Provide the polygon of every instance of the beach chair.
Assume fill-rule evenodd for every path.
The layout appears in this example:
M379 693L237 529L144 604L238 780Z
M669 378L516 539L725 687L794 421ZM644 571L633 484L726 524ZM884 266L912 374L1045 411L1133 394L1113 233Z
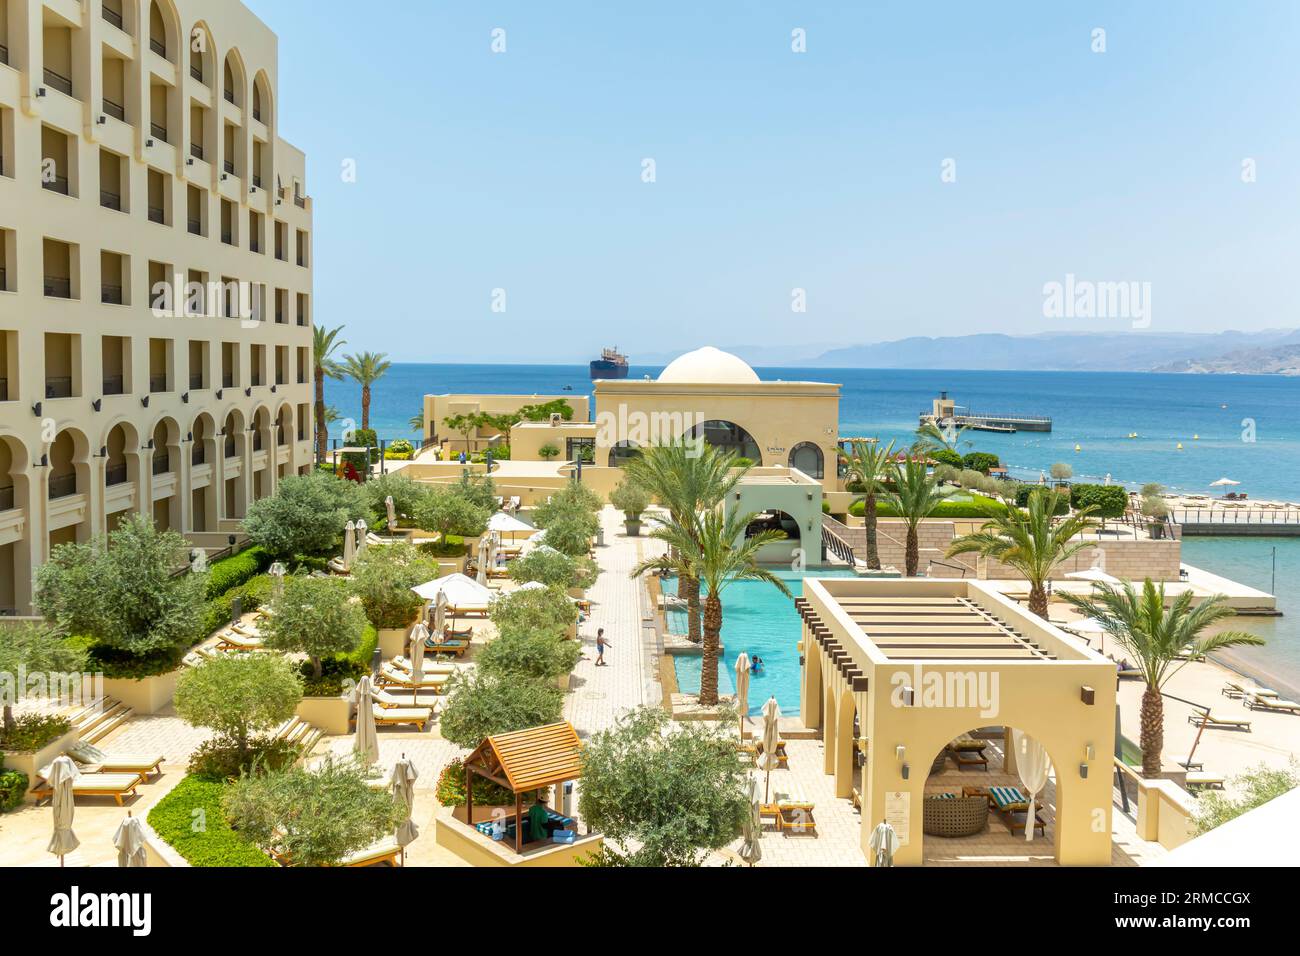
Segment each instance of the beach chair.
M426 707L436 712L441 701L441 697L436 692L391 690L381 688L373 690L372 699L375 704L386 709L395 708Z
M1252 721L1235 718L1221 717L1210 712L1205 714L1195 713L1188 715L1188 723L1206 728L1229 729L1250 732Z
M1009 831L1013 832L1016 824L1015 813L1025 814L1026 818L1024 828L1030 825L1028 818L1029 803L1028 798L1019 788L1011 786L993 786L982 792L988 797L991 808L1002 815ZM1045 822L1040 811L1036 809L1032 825L1045 836ZM963 790L963 795L978 795L981 791L970 787L970 792Z
M438 655L444 654L462 658L471 647L471 641L467 638L451 638L437 643L431 638L425 641L426 653Z
M142 782L140 773L83 773L75 779L72 786L74 798L86 796L112 796L119 807L124 805L123 799L127 796L135 796L136 789ZM52 799L53 789L45 778L32 790L32 795L38 804L45 799Z
M1247 687L1241 683L1232 681L1228 681L1221 690L1221 694L1230 699L1241 699L1247 692Z
M770 807L774 808L778 828L782 833L816 834L816 825L814 817L815 803L807 799L801 788L795 782L782 782L774 787Z
M454 617L476 617L487 618L489 610L488 605L471 605L455 606L449 605L446 611Z
M432 717L432 709L427 707L384 707L374 703L372 707L372 714L378 727L389 727L407 725L415 726L417 730L422 730Z
M409 671L403 671L386 663L381 667L381 671L376 680L380 687L391 686L412 688L416 686ZM420 689L438 692L444 687L450 678L450 674L440 673L430 673L426 671L418 685Z
M1188 790L1224 789L1224 779L1221 775L1199 771L1193 772L1189 771L1186 775L1185 784Z
M1250 709L1281 713L1300 713L1300 703L1278 697L1266 697L1255 695L1247 695L1245 699L1246 706Z
M1174 755L1169 758L1177 765L1188 771L1199 771L1204 769L1203 762L1198 760L1191 760L1187 755Z
M228 630L221 633L218 637L217 646L218 650L233 650L248 651L261 650L265 645L260 638L246 636L238 633L233 630Z
M423 673L427 675L432 673L449 675L454 673L456 669L452 664L441 662L433 662L425 661L422 669ZM408 672L412 669L409 659L403 655L398 655L389 660L391 664L400 670Z
M164 759L163 755L107 753L87 742L80 742L75 746L68 749L67 753L79 766L85 772L134 773L139 775L141 783L147 782L149 774L161 773L161 765Z
M371 847L348 856L340 864L345 867L365 867L383 864L391 866L401 866L402 849L393 838L389 838Z

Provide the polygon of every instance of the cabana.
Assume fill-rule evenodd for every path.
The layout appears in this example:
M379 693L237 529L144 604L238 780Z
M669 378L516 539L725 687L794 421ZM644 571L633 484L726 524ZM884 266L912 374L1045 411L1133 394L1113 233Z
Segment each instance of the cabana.
M558 723L489 737L463 761L467 801L466 820L473 822L473 778L476 774L512 791L515 797L515 851L522 854L524 845L523 794L555 786L558 794L565 782L581 777L581 745L574 727L566 721ZM573 821L552 812L553 819L572 827Z

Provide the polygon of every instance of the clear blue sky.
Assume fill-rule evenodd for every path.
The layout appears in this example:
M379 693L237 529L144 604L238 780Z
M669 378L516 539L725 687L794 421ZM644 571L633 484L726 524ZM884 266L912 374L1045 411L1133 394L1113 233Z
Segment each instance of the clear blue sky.
M791 2L528 3L305 0L245 0L280 35L281 134L307 152L315 212L316 322L346 325L349 347L382 350L403 361L584 360L604 343L643 353L712 344L858 343L921 335L1127 327L1128 323L1043 318L1042 286L1065 277L1152 283L1152 332L1296 327L1296 252L1300 243L1300 5L1289 2ZM791 313L793 288L807 289L808 313ZM507 53L491 53L491 30L506 30ZM1257 161L1258 182L1240 181L1244 158ZM790 51L794 28L806 29L807 53ZM356 159L358 182L341 182L341 163ZM641 182L642 159L656 161L657 183ZM956 159L957 182L940 182L944 159ZM1095 27L1106 29L1106 53L1090 49ZM507 312L490 311L496 288L506 289Z

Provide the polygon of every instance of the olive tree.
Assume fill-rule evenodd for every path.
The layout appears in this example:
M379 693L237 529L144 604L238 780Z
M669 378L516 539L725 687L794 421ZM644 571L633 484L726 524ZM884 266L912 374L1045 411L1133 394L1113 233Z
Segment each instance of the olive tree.
M422 530L438 532L445 542L450 535L470 537L482 535L493 512L467 495L456 485L432 490L418 505L415 515L416 523Z
M361 641L366 625L366 616L361 604L353 600L348 583L341 579L296 575L285 579L282 595L272 601L268 624L264 628L266 644L272 649L307 654L316 678L322 677L322 657L354 651Z
M315 472L306 476L290 476L279 481L274 495L252 502L242 525L252 541L276 558L291 558L297 554L318 555L333 550L342 536L346 523L367 516L368 508L364 493L359 485L324 472Z
M536 548L511 563L509 569L511 579L520 584L536 582L552 587L566 588L576 586L579 580L578 563L571 557L551 548Z
M463 748L474 749L487 737L554 723L560 719L563 705L563 693L555 686L539 680L509 676L490 675L481 671L459 672L450 683L447 701L440 716L440 730L443 738Z
M352 585L354 593L359 597L367 617L375 627L391 629L405 627L413 620L423 602L412 588L436 578L439 572L438 564L410 544L400 543L392 545L367 547L357 558L352 569Z
M530 632L542 630L553 632L569 628L577 618L576 606L564 592L556 586L543 589L517 590L503 594L493 601L489 610L489 618L501 635L512 630Z
M278 655L251 654L219 657L183 671L177 682L174 698L175 711L191 725L211 728L237 748L241 760L248 755L250 737L271 729L293 716L303 694L302 684L290 661Z
M506 679L522 677L550 681L572 672L582 654L581 645L552 631L528 631L513 629L503 633L486 646L477 659L478 668L486 674Z
M74 647L44 626L33 622L16 622L11 624L0 624L0 699L3 703L3 729L7 732L14 730L13 706L19 702L19 695L29 696L38 688L43 696L56 697L64 688L71 690L86 666L87 656L83 650ZM33 684L30 679L33 675L45 678ZM20 683L19 674L25 674L29 680ZM5 692L6 684L13 692Z

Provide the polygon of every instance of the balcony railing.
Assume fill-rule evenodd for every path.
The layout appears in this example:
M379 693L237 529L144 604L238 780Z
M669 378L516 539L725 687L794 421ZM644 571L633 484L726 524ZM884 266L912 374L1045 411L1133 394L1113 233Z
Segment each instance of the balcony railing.
M102 18L120 30L124 30L124 21L121 13L104 6L102 9Z
M126 121L125 111L124 106L116 102L105 97L102 104L104 113L117 119L124 122Z
M250 251L254 253L261 253L261 245L258 239L255 237L250 240Z
M9 398L8 377L0 377L0 402L6 402L10 400Z
M107 208L120 212L122 208L121 195L117 193L101 190L101 206Z
M191 64L190 69L190 76L201 83L205 83L202 67Z
M150 221L159 224L165 224L165 210L161 207L153 206L149 206L148 211L148 217Z
M52 399L67 398L72 396L72 377L46 377L46 399Z
M9 55L8 48L5 44L0 44L0 63L7 65L9 64Z
M275 313L275 324L286 324L283 311L278 308Z
M234 91L228 88L224 90L224 99L228 102L232 104L236 103Z
M7 270L4 266L0 266L0 292L5 292L9 291L7 280Z
M54 179L43 179L42 184L43 188L66 196L70 195L70 187L68 177L55 174Z
M234 380L233 373L229 372L223 372L222 379L222 388L230 388L234 387Z
M101 286L101 302L104 304L115 304L120 305L124 304L123 288L119 285L113 285L105 284Z
M263 183L262 178L259 174L254 174L252 178L252 185L257 188L262 188Z
M168 382L166 373L159 374L151 374L149 378L149 387L151 393L158 393L168 391Z
M69 96L73 96L73 85L71 79L47 67L43 68L44 81L47 85Z
M253 444L253 452L259 452L263 450L263 444L262 433L260 429L254 433Z
M152 460L152 474L155 476L166 474L170 471L170 456L167 454L155 455Z
M192 143L190 147L190 152L193 157L201 160L204 159L204 150L203 145Z
M234 244L232 231L227 230L222 230L222 242L229 245L233 245Z
M149 45L151 50L155 53L164 58L167 58L167 50L166 43L162 40L151 38Z
M188 230L190 234L202 236L202 224L200 219L191 219L188 220Z
M105 486L111 487L123 484L128 481L128 465L124 462L116 465L111 464L106 467L105 476Z
M262 122L262 111L261 106L255 105L253 111L253 117L255 121Z
M51 475L49 482L49 491L48 496L51 501L77 494L77 477L75 473L60 475Z
M236 442L233 437L229 437L225 440L224 447L224 457L227 459L231 459L237 457L236 450Z
M66 277L50 276L44 276L44 294L48 297L54 297L67 299L71 299L71 283L70 278Z
M106 375L102 381L102 386L104 395L109 396L113 396L125 394L124 379L123 375L120 374L116 375Z
M168 135L168 131L167 127L152 121L150 127L151 135L165 143L169 142Z
M206 443L200 440L195 443L192 449L191 456L191 465L197 466L206 464Z
M223 168L225 172L231 175L235 175L235 164L233 160L227 159L223 161Z
M9 485L0 487L0 511L6 511L15 509L15 489L13 485Z

